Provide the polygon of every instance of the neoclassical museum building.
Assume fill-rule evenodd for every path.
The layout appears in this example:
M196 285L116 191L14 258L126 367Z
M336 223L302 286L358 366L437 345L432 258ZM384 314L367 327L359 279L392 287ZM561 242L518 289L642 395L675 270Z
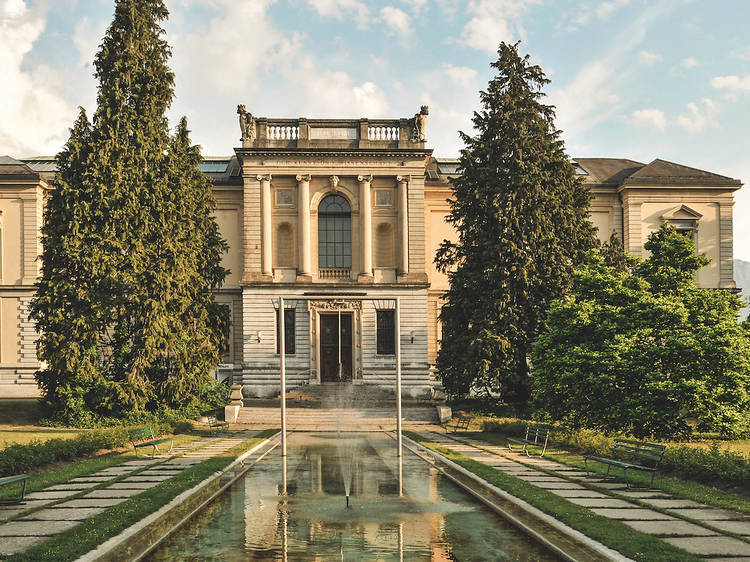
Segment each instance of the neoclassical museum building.
M455 235L445 219L458 160L434 158L426 140L427 107L410 119L276 119L255 117L238 107L242 140L231 156L205 159L200 168L214 182L217 222L230 247L223 263L231 272L215 297L229 308L232 321L230 348L217 375L243 385L245 396L269 396L279 390L279 295L287 299L284 311L287 382L289 387L338 381L394 387L395 361L394 297L400 297L401 320L400 337L404 393L428 396L435 381L433 365L441 334L437 316L448 279L436 270L433 260L440 242ZM732 195L742 185L738 180L658 159L647 164L620 158L579 158L572 163L594 195L590 214L602 240L617 232L629 252L643 256L646 237L666 220L695 239L698 251L706 254L712 262L696 275L699 286L733 289ZM0 395L32 395L37 391L33 375L38 366L35 329L28 317L28 307L40 269L40 233L45 199L54 187L55 158L1 158L0 167Z

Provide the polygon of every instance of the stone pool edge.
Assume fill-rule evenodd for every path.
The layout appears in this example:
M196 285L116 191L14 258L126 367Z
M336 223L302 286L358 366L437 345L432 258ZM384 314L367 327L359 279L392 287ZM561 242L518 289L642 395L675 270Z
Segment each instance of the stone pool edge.
M225 477L248 458L265 447L271 445L256 461L263 457L278 445L279 431L240 455L226 467L210 475L193 487L179 494L162 507L145 517L116 536L111 538L77 559L77 562L140 560L199 511L252 466L247 466L229 478Z
M403 435L403 441L409 450L421 457L428 463L432 457L441 464L460 474L474 483L480 486L502 501L510 503L528 517L532 522L536 521L552 528L572 543L589 552L596 554L604 559L619 562L633 562L629 558L569 526L525 501L491 484L473 473L434 451ZM453 477L435 463L431 463L454 483L469 492L473 496L518 528L523 532L530 533L534 539L539 539L541 535L529 525L529 521L522 521L487 499L478 491L471 488L468 483ZM542 536L542 541L555 552L571 560L578 560L562 547Z

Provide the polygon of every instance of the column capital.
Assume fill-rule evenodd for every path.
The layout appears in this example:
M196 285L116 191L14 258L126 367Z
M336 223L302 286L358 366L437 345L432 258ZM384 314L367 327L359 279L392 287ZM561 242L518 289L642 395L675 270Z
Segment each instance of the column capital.
M299 182L310 182L311 178L311 174L297 174L296 177L296 181Z
M402 182L407 183L410 181L411 177L410 175L397 175L396 178L397 182Z
M373 179L373 175L372 174L368 174L364 175L358 175L357 180L361 183L371 183Z
M269 174L258 174L255 178L259 181L268 181L270 182L272 178L272 176L269 172Z

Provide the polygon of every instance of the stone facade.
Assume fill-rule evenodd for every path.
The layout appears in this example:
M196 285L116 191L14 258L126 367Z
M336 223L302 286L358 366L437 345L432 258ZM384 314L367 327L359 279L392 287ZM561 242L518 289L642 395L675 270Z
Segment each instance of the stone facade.
M393 327L387 323L396 296L400 298L402 369L405 394L427 396L435 382L432 370L441 336L438 314L449 279L436 270L433 259L440 242L456 235L445 219L451 194L450 178L457 174L457 160L434 158L426 142L427 107L411 118L389 120L277 119L254 117L239 105L241 144L231 157L205 159L200 168L212 179L217 202L216 219L229 248L223 263L231 272L215 298L230 309L232 324L229 349L218 375L243 385L245 395L268 396L278 392L278 296L285 299L290 321L286 358L288 388L343 378L353 383L395 387L395 357L387 343ZM667 220L696 239L697 248L713 261L696 276L700 286L732 289L732 194L742 185L737 180L660 160L645 164L626 159L584 158L573 161L579 174L592 190L591 218L604 241L615 231L630 252L643 256L645 238ZM28 317L28 305L39 270L39 237L44 201L54 178L54 158L16 160L0 156L0 395L36 392L32 374L38 366L34 353L36 336Z

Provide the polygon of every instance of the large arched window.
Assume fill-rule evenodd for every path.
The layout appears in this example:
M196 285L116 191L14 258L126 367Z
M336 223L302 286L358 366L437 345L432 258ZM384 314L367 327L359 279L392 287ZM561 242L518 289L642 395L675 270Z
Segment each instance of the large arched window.
M347 200L339 195L328 195L321 202L318 208L318 252L320 268L334 268L351 269L351 208Z

